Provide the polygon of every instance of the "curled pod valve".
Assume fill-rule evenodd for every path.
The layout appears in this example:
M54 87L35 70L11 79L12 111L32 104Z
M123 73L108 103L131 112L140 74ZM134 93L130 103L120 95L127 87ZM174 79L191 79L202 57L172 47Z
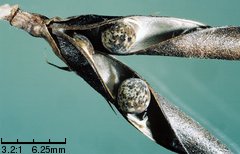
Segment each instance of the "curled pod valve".
M188 33L192 31L196 31L207 27L206 25L193 21L175 18L169 17L159 17L137 16L130 16L109 22L106 22L101 28L101 41L104 48L108 50L109 53L113 54L124 55L144 53L143 49L144 50L156 45L162 42L177 36Z
M117 100L119 106L122 111L126 113L137 113L135 114L141 113L145 111L149 105L151 98L151 96L150 91L146 82L141 79L137 78L131 78L123 81L119 87L118 91L118 95Z

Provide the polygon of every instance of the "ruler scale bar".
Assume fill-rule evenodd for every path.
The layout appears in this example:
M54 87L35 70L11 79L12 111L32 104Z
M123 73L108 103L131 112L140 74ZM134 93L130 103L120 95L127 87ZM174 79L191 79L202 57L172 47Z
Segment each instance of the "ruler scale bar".
M65 140L62 142L52 142L51 143L50 138L48 142L35 142L34 138L32 142L23 142L25 141L19 142L17 138L17 142L7 142L2 140L2 137L1 139L1 144L66 144L66 137Z

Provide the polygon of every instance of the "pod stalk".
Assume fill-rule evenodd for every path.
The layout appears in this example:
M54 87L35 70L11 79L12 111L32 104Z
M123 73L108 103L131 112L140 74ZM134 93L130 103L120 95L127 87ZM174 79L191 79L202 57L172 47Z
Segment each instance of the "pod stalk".
M39 15L30 13L20 10L18 5L15 5L11 6L7 4L0 6L0 19L6 20L9 21L10 24L15 27L23 30L27 32L33 36L38 37L42 37L42 30L44 26L44 16Z

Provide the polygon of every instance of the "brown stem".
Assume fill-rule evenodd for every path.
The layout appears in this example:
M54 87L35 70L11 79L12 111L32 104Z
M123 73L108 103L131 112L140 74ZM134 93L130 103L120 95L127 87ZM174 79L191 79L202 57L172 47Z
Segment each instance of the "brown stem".
M44 26L44 19L46 19L46 17L36 14L34 14L22 11L19 9L18 5L10 6L6 4L7 5L0 6L0 19L3 19L9 21L12 26L22 29L26 31L30 34L36 37L41 37L42 35L42 30Z

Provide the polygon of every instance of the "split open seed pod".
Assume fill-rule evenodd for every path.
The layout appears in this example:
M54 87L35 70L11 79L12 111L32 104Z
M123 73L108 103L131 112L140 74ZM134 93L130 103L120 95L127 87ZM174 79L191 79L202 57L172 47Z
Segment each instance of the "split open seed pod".
M165 41L176 35L180 36L184 33L188 33L190 29L197 31L202 28L206 28L206 26L196 22L172 18L162 17L131 16L127 17L111 17L91 15L75 17L64 19L57 18L49 19L40 15L27 13L17 10L14 14L10 21L12 25L25 30L34 36L45 38L51 46L55 54L68 66L69 70L76 72L80 76L109 102L116 107L116 108L128 122L149 138L159 144L168 149L178 153L231 153L228 148L206 130L176 107L169 103L156 93L148 83L136 72L107 53L109 53L116 49L121 49L121 52L134 52L140 49L150 46L156 42L155 38ZM124 49L118 47L118 43L109 41L116 35L112 34L113 27L123 26L127 29L118 28L116 36L122 37L122 31L131 34L128 36L123 36L125 39L135 41L133 44L126 42L122 43L127 47ZM144 109L140 110L138 108L141 104L137 93L141 93L146 101L143 103ZM110 39L104 43L111 43L104 45L102 41L106 35ZM147 26L147 22L153 27L144 27L148 33L143 33L144 28L139 26ZM134 100L134 103L128 102L119 103L124 99L127 101ZM160 22L162 25L163 30L157 29ZM136 32L130 32L131 28L135 28ZM133 97L129 95L132 94L131 89L135 93ZM123 88L125 92L120 96ZM128 109L123 109L125 104ZM116 40L121 40L121 38L116 38ZM130 80L132 82L125 82Z

